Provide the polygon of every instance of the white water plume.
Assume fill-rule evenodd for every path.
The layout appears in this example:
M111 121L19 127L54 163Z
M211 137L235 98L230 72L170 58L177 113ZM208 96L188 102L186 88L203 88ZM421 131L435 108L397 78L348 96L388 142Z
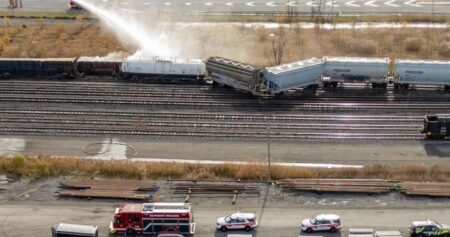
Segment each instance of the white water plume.
M125 43L131 43L140 50L143 55L150 56L161 56L165 57L174 56L178 56L179 50L175 49L170 43L165 33L156 31L156 32L149 33L145 26L139 23L138 19L133 19L134 16L122 14L112 8L106 8L98 6L88 0L76 0L77 3L87 10L94 14L115 33L118 38Z

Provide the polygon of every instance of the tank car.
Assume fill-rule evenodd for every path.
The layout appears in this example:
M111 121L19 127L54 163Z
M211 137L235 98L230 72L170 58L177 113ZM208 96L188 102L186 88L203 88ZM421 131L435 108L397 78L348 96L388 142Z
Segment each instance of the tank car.
M128 58L123 61L121 65L120 76L122 79L131 80L137 80L142 81L147 79L151 81L157 79L172 79L175 81L182 81L185 79L203 79L205 72L205 68L204 61L200 59L165 58L153 57L155 58Z

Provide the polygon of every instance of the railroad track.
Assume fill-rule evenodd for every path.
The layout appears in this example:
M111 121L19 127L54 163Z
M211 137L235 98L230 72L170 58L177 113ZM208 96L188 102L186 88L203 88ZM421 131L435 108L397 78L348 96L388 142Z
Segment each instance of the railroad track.
M239 93L211 87L207 85L159 85L120 83L60 82L42 82L0 81L0 134L83 136L134 136L232 138L266 139L270 137L276 139L372 139L415 140L425 138L420 134L424 113L439 113L450 111L450 95L442 93L425 94L421 92L405 95L373 90L365 96L367 90L345 89L345 94L339 94L341 89L301 93L280 98L262 99ZM270 133L266 134L269 126Z

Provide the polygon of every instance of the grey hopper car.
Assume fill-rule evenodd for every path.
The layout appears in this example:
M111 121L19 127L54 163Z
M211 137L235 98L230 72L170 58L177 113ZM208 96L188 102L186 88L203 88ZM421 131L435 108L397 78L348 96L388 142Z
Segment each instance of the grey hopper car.
M446 90L450 90L450 61L435 61L413 60L401 60L397 59L395 62L395 70L394 89L408 89L410 85L419 85L440 86L444 87Z
M338 83L351 82L357 82L371 84L375 88L386 88L388 83L387 76L389 69L389 58L372 58L350 57L323 57L324 65L324 73L322 78L324 87L332 86L333 87L337 87Z
M219 57L210 57L206 62L206 68L207 76L217 84L221 85L225 85L237 89L250 92L254 94L259 94L263 86L264 73L262 69L258 67L251 65Z
M74 78L76 74L75 62L76 58L0 58L0 76L4 78L58 78L67 79Z
M427 138L432 138L436 139L448 137L450 136L450 114L439 114L435 115L431 115L425 116L423 130L421 131L425 134Z
M320 82L320 78L323 72L323 64L322 60L314 58L305 60L271 67L267 67L265 70L265 80L266 92L270 94L275 94L282 93L288 90L298 88L311 88L315 89Z

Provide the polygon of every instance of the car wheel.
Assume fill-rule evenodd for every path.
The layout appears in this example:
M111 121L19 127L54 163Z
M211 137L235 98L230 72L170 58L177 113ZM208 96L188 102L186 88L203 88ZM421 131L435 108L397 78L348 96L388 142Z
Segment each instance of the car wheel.
M328 230L332 233L334 233L338 230L334 227L332 227Z
M219 229L223 232L225 232L229 229L228 228L224 226Z
M312 233L313 231L313 229L309 228L308 228L304 231L307 233Z
M250 226L246 226L245 225L244 230L248 232L249 230L250 232L251 228Z

